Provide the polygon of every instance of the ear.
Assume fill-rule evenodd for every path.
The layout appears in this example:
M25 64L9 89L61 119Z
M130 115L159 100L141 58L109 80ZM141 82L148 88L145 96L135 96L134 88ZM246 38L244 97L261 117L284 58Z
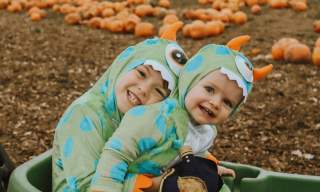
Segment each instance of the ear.
M253 70L254 82L255 82L265 77L270 73L271 73L272 69L273 69L273 65L271 64L268 65L261 68L254 68Z
M226 46L236 51L240 51L242 45L246 43L250 40L250 36L248 35L241 35L243 36L239 36L232 39L228 42Z
M183 22L179 21L176 22L168 26L161 36L160 38L173 41L176 41L176 34L179 29L183 26Z

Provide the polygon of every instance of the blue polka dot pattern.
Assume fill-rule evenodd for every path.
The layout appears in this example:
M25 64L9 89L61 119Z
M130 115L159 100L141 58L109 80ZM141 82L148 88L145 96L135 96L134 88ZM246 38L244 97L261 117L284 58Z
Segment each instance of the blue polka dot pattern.
M230 55L231 52L230 52L229 48L228 48L224 46L217 46L217 47L215 51L216 54L221 55Z
M63 149L63 153L66 158L70 157L72 153L73 149L73 144L74 146L73 139L70 137L69 136L65 143Z
M148 160L144 161L143 161L138 164L137 167L139 171L139 173L148 174L156 175L157 176L161 174L160 167L158 164L152 161Z
M132 47L128 47L127 49L120 54L118 60L121 61L125 60L126 59L132 54L133 54L134 50L134 48Z
M157 142L152 138L150 137L144 137L146 138L141 138L138 142L138 147L141 153L143 153L148 150L155 146Z
M110 177L118 181L123 182L127 171L128 165L124 162L120 162L120 163L111 168L110 173Z
M166 110L166 115L168 115L176 108L177 104L177 102L173 99L167 99L167 101L166 99L164 103L165 105L165 109L166 107L165 112Z
M66 178L69 190L68 191L76 192L80 191L77 187L77 181L76 177L72 176Z
M193 72L200 68L203 62L203 60L204 60L202 55L198 55L194 57L185 67L185 71L188 72Z
M147 45L155 45L159 43L159 39L158 38L154 38L152 39L148 39L144 41L144 44Z
M166 127L166 123L165 118L161 115L159 115L156 119L156 127L158 128L162 135L163 133L164 135Z
M100 90L102 94L106 94L107 90L109 86L109 80L105 81L105 83L101 86Z
M115 107L116 104L115 101L115 94L113 90L111 94L107 99L108 100L104 103L104 107L107 112L111 117L112 115L116 110Z
M145 107L143 106L137 106L139 107L135 107L128 111L129 114L133 116L140 116L144 115L145 111Z
M84 132L89 132L93 130L94 128L95 127L93 121L89 118L91 117L85 116L82 120L80 124L80 129Z
M117 150L121 150L123 145L122 144L121 140L120 140L116 138L110 138L110 139L106 144L106 148L111 148Z

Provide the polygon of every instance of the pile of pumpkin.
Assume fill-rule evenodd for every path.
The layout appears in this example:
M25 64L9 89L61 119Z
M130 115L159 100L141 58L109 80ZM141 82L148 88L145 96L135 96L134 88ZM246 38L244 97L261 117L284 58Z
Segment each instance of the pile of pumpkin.
M124 32L133 33L138 36L151 36L155 35L155 28L153 24L148 22L142 22L140 18L147 16L153 16L161 18L170 13L176 13L172 10L168 9L170 6L170 0L158 0L154 6L147 4L148 0L130 0L119 2L115 2L91 0L0 0L0 9L5 9L10 12L18 12L27 11L32 21L38 21L47 16L46 10L51 9L55 12L63 14L66 23L71 24L84 24L90 27L104 29L113 32Z
M93 28L104 29L116 33L133 33L137 36L142 36L146 37L156 35L157 31L153 23L141 21L145 17L157 17L162 20L162 25L157 33L161 34L164 28L173 23L179 21L176 11L170 8L171 6L170 0L127 0L115 2L96 0L0 0L0 9L5 9L11 12L18 12L27 11L32 21L38 21L47 16L46 10L51 9L56 12L64 15L65 22L69 24L83 24ZM211 5L211 8L204 8L184 10L181 17L191 22L185 25L181 25L182 31L184 36L196 39L218 35L224 32L225 26L231 24L236 24L241 25L247 22L247 14L239 9L244 6L250 6L252 14L259 14L261 11L261 5L269 4L271 8L284 8L290 6L296 10L306 10L307 0L197 0L200 5ZM303 4L306 9L295 9Z
M290 38L286 37L282 38L275 43L272 47L271 52L273 60L277 60L281 61L282 60L290 62L294 62L307 63L312 61L312 63L318 66L320 66L320 38L317 39L314 46L312 53L311 52L310 48L305 44L301 42L294 38Z

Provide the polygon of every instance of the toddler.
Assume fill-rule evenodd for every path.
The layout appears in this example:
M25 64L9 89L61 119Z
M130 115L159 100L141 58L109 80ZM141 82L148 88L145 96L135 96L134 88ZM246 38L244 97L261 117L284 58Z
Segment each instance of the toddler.
M179 80L179 89L178 94L174 90L169 98L159 103L146 106L140 106L130 109L123 118L117 130L105 145L103 152L98 164L97 170L92 180L91 191L108 191L110 192L150 190L151 180L141 174L155 176L159 176L171 166L176 163L179 152L183 145L191 147L194 154L204 157L208 155L207 151L211 146L216 133L215 125L219 125L238 109L241 103L245 101L251 89L255 74L259 74L260 78L266 75L261 73L258 69L253 69L253 66L247 58L241 53L231 48L239 48L239 42L249 40L244 36L232 41L226 46L210 44L204 47L190 60L187 63L180 75ZM151 188L158 190L158 186L154 184ZM228 187L222 186L221 190L228 190Z
M124 113L134 106L150 104L158 102L166 98L171 91L175 90L177 75L182 66L186 63L187 58L184 52L175 41L175 35L177 30L181 24L175 24L167 29L161 38L157 38L149 39L128 48L120 54L109 68L91 89L72 103L68 108L60 120L56 128L53 146L52 172L53 184L53 191L86 191L89 187L99 159L105 143L117 128Z

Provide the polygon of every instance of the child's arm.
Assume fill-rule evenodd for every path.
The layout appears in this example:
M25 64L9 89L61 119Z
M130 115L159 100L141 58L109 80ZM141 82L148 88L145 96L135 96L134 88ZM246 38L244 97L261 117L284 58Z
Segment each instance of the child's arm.
M144 108L141 106L132 109L126 113L117 129L105 145L99 161L98 166L91 185L91 191L99 191L118 192L122 191L129 164L136 159L142 154L152 148L161 140L162 136L159 131L158 131L151 126L154 124L154 118L143 118L143 121L139 118ZM151 115L148 111L148 117Z

